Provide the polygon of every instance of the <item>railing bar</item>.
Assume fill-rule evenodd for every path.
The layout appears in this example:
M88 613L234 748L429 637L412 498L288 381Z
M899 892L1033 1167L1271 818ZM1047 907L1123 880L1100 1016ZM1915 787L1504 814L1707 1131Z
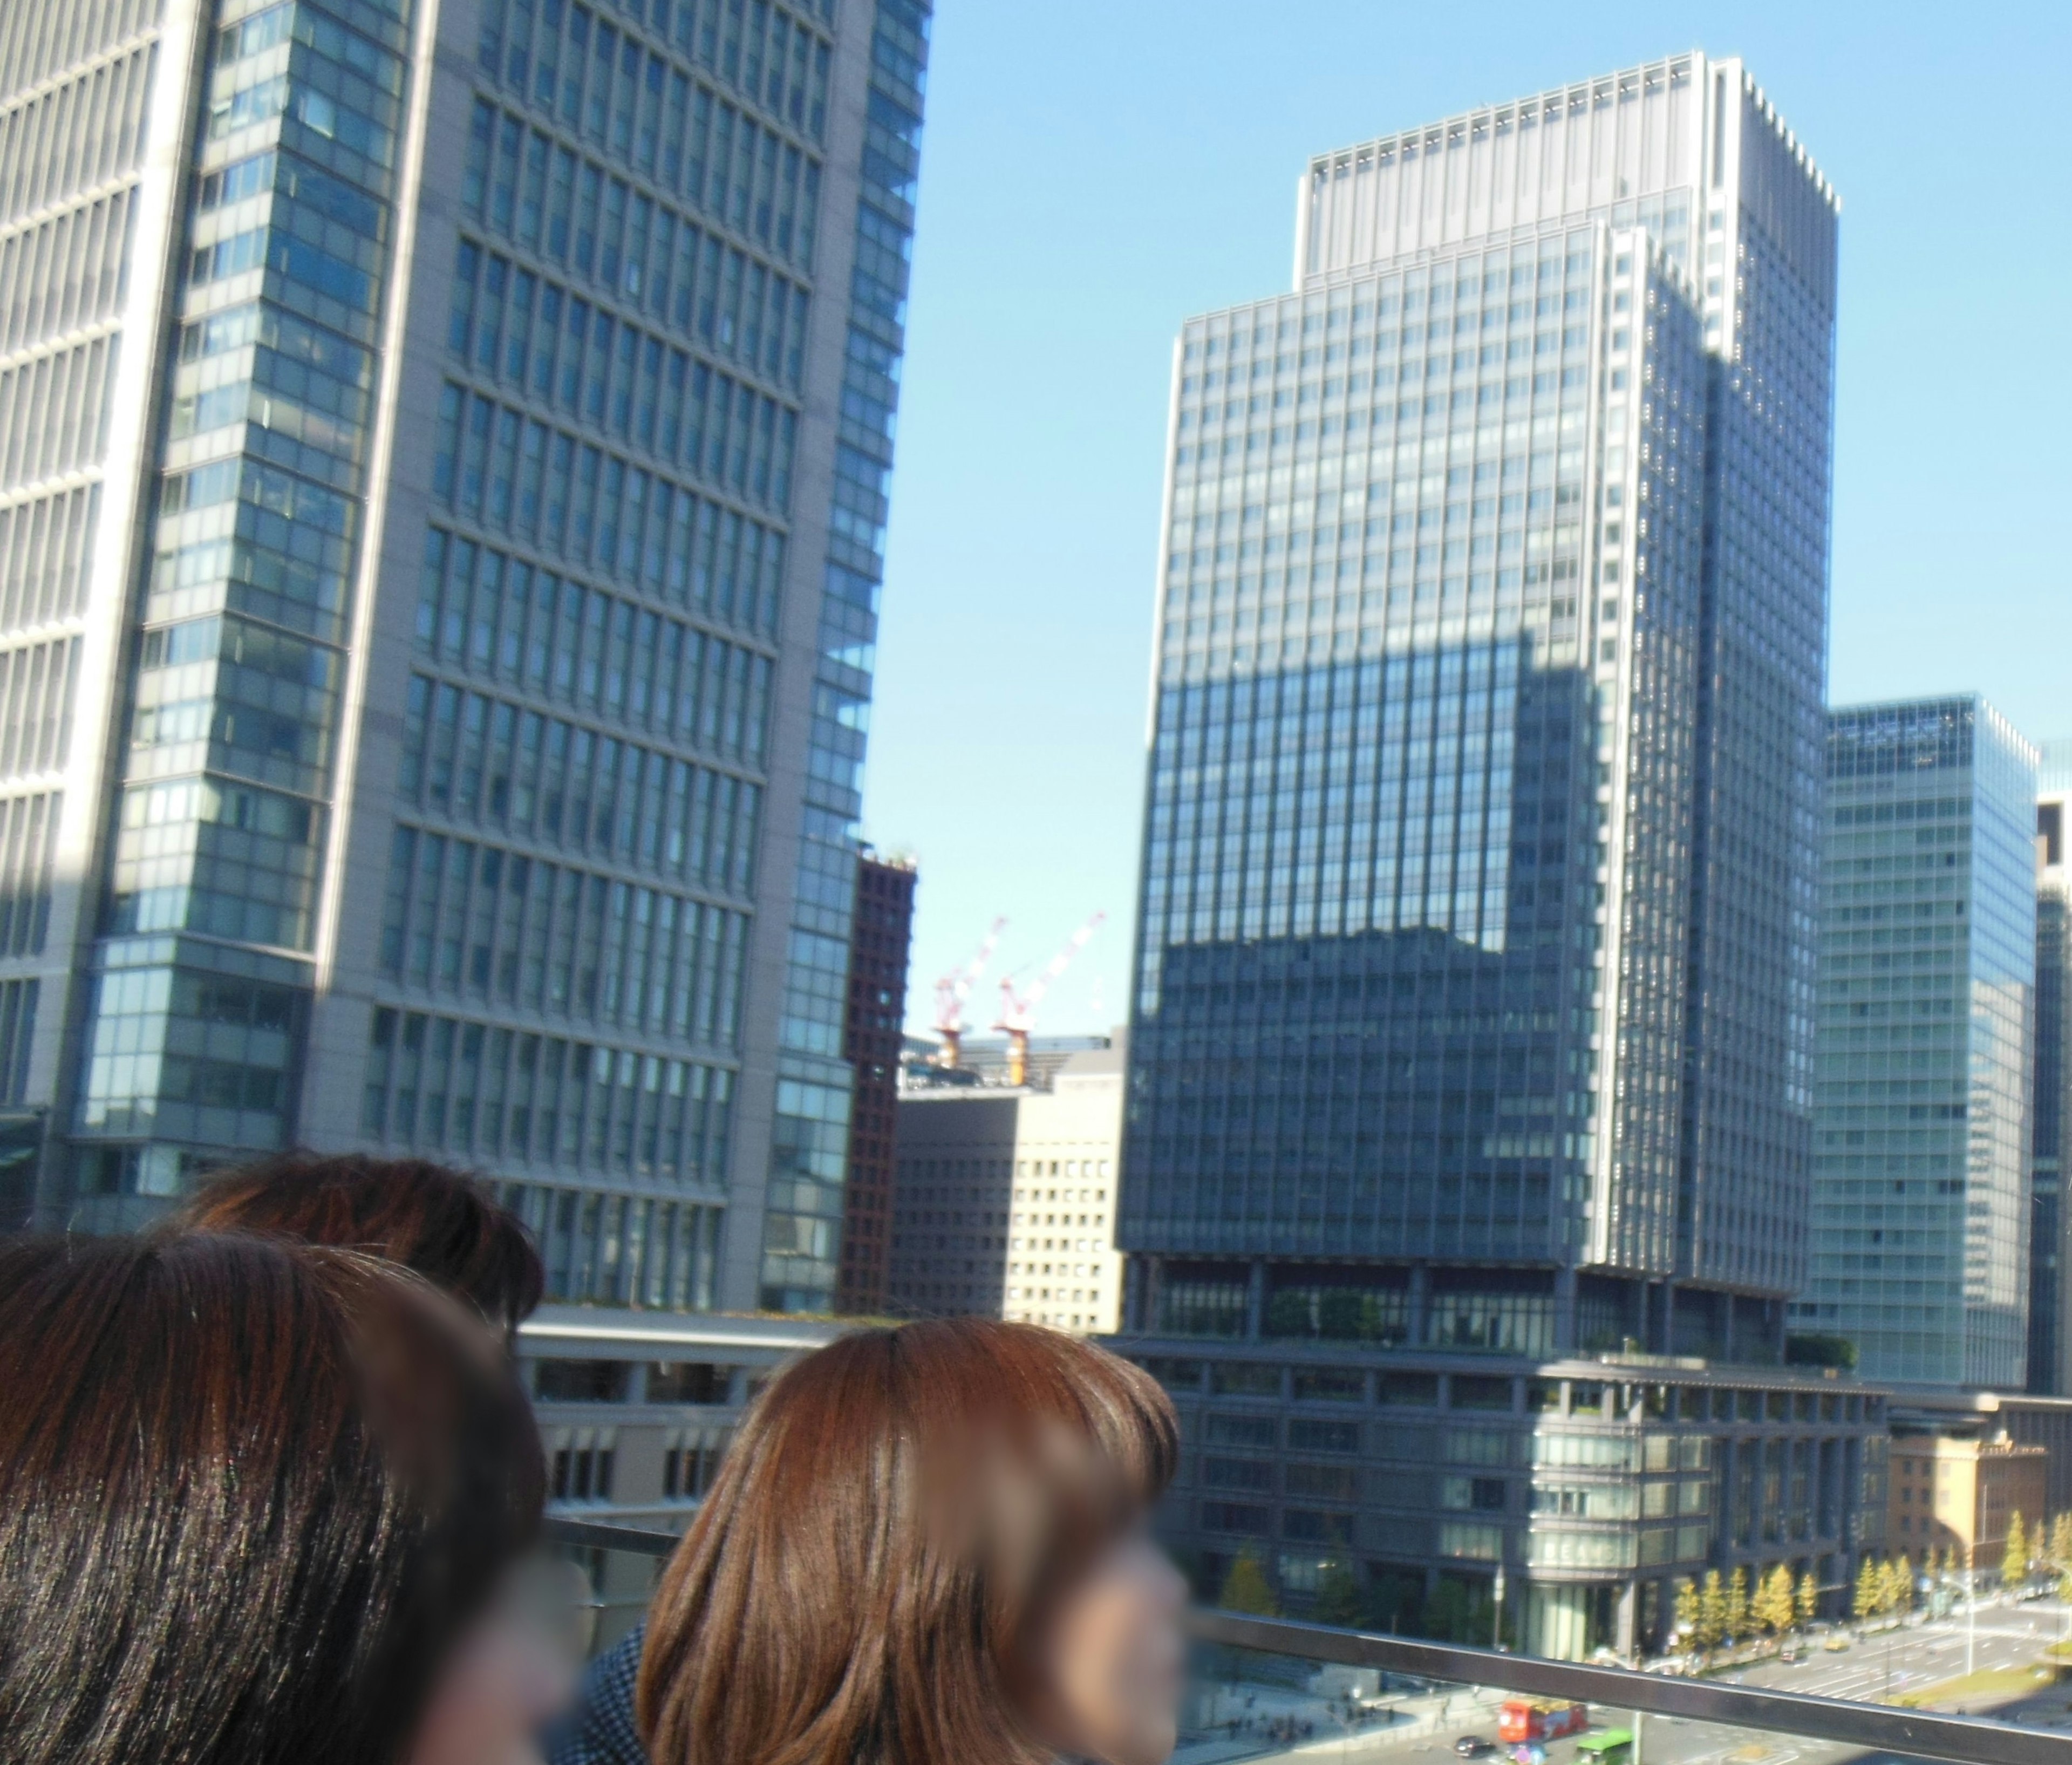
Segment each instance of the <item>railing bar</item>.
M552 1542L618 1550L662 1557L671 1555L680 1541L679 1536L665 1532L590 1521L550 1516L543 1520L543 1535Z
M1878 1748L1955 1765L2072 1765L2072 1737L1982 1719L1550 1660L1492 1651L1377 1635L1212 1610L1194 1613L1190 1623L1197 1639L1218 1644L1503 1690L1566 1697L1624 1709Z

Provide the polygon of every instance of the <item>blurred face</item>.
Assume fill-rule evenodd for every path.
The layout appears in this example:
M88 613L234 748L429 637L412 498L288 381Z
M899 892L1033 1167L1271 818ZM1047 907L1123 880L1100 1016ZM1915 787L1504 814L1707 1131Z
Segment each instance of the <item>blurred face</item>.
M408 1755L408 1765L539 1765L536 1734L545 1722L564 1709L574 1691L578 1656L555 1607L566 1603L567 1587L552 1585L565 1565L539 1565L517 1580L458 1644L439 1678Z
M1186 1584L1155 1545L1140 1533L1118 1540L1060 1602L1038 1643L1036 1722L1040 1732L1057 1750L1110 1765L1163 1765L1174 1748L1184 1663L1182 1619Z

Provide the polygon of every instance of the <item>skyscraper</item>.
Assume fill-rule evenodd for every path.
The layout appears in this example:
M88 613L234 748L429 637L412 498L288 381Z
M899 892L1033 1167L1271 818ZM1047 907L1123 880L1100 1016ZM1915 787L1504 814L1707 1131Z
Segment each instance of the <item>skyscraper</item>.
M1131 1257L1130 1331L1539 1358L1626 1346L1731 1360L1774 1359L1804 1265L1826 602L1837 199L1741 63L1692 52L1319 155L1299 184L1293 290L1186 323L1174 350L1120 1237ZM1428 1573L1438 1537L1414 1525L1391 1533L1394 1559ZM1582 1634L1570 1591L1547 1594L1547 1635ZM1674 1562L1707 1528L1650 1546ZM1484 1554L1538 1552L1536 1530Z
M1771 1339L1803 1270L1836 208L1832 193L1739 64L1691 54L1319 157L1302 183L1293 293L1189 322L1176 350L1123 1229L1139 1272L1143 1320L1219 1313L1241 1329L1280 1291L1355 1284L1394 1336L1551 1350L1626 1337L1707 1352Z
M1792 1309L1805 1328L1853 1341L1868 1378L2020 1391L2025 1377L2030 1242L2031 1064L2037 962L2037 751L1981 697L1966 697L1839 709L1828 716L1827 845L1822 882L1811 1258L1807 1294Z
M2033 1393L2065 1395L2072 1382L2072 1356L2068 1355L2066 1279L2072 1269L2067 1233L2072 1233L2072 1212L2064 1203L2063 1133L2072 1095L2072 1049L2065 1035L2069 981L2072 981L2072 871L2067 869L2068 809L2072 809L2072 743L2059 741L2042 744L2037 819L2037 920L2030 1170L2031 1212L2027 1389Z
M43 1223L134 1220L212 1164L286 1142L417 1149L492 1170L540 1231L558 1294L664 1304L823 1305L832 1292L849 1077L841 1046L857 803L927 44L926 0L27 0L0 22L0 839L10 902L0 979L0 1090L41 1125L40 1157L16 1164L18 1199Z
M917 874L912 861L882 858L865 850L858 861L849 974L845 1052L855 1075L848 1140L837 1310L851 1314L882 1314L885 1310L890 1237L899 1072Z

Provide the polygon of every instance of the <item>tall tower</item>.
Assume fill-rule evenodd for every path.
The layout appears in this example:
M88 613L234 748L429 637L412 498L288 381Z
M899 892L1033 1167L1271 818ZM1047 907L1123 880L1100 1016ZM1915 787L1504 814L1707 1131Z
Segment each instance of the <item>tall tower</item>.
M1631 1342L1675 1353L1774 1359L1805 1258L1837 199L1741 64L1692 52L1319 156L1299 187L1293 291L1186 323L1174 353L1121 1240L1133 1257L1135 1326L1556 1353Z
M2072 1213L2065 1203L2064 1132L2072 1094L2072 1066L2066 1037L2066 1012L2072 992L2072 868L2068 868L2067 841L2072 829L2072 743L2056 740L2042 745L2037 818L2037 920L2030 1170L2031 1211L2027 1390L2039 1394L2065 1395L2072 1386L2072 1315L2068 1315L2066 1282L2072 1270Z
M2026 1380L2031 1264L2032 1060L2039 977L2037 751L1983 699L1973 696L1841 708L1828 716L1827 837L1822 888L1812 1253L1807 1293L1792 1308L1802 1327L1852 1341L1867 1378L2020 1391Z
M27 0L0 27L0 685L1 842L17 904L0 944L0 1099L13 1109L14 1212L43 1223L116 1227L146 1216L212 1166L292 1142L422 1152L490 1170L539 1230L557 1294L662 1305L824 1306L832 1294L849 1076L841 1046L857 807L927 53L926 0Z

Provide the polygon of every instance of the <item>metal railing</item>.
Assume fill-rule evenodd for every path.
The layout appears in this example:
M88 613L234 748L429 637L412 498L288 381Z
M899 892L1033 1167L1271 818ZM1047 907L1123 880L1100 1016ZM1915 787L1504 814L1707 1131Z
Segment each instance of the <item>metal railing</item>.
M1671 1718L1790 1735L1955 1765L2072 1765L2072 1735L1990 1720L1552 1660L1214 1610L1198 1610L1190 1616L1191 1631L1199 1642L1409 1677L1586 1703ZM664 1557L679 1542L671 1533L569 1519L551 1519L545 1528L552 1542Z

